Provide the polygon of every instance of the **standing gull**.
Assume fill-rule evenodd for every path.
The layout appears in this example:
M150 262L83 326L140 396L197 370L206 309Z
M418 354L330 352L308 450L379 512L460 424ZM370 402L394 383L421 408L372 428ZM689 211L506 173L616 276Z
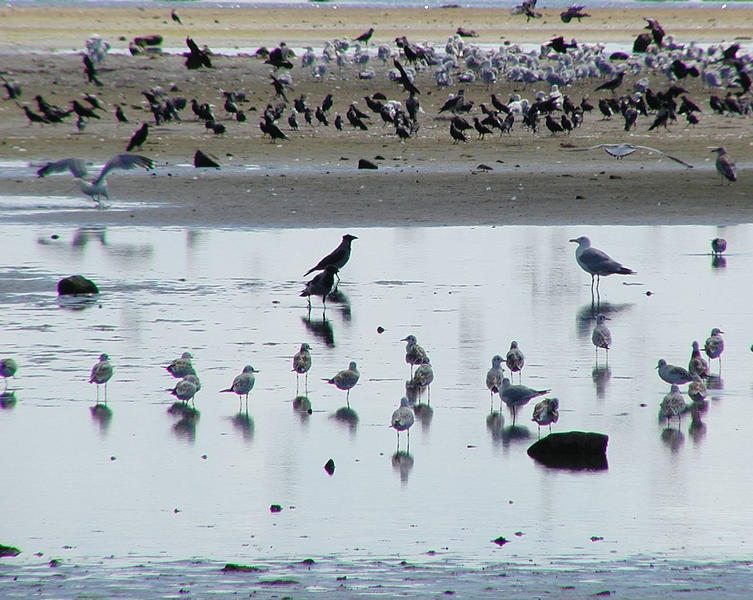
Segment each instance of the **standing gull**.
M706 378L709 374L709 365L701 355L698 342L693 340L692 347L691 357L689 361L688 370L691 375L697 375L702 378Z
M411 375L411 379L413 376L413 366L421 364L426 357L427 359L427 354L423 348L417 343L417 338L413 335L409 335L399 341L406 341L406 348L405 361L410 365Z
M7 381L9 377L14 377L17 370L17 366L16 361L12 358L6 358L0 360L0 375L4 380L4 389L3 393L7 392L8 381Z
M109 361L109 356L104 353L99 356L99 361L92 367L89 382L97 384L97 404L99 404L99 386L103 384L105 385L105 406L107 403L107 383L111 378L113 374L113 368Z
M308 393L307 382L309 369L311 368L312 362L310 351L310 346L307 342L300 345L300 350L294 355L292 364L293 368L292 370L296 372L296 395L298 395L299 389L299 378L301 374L305 374L305 386L306 394Z
M716 170L720 174L723 184L725 179L732 183L738 180L735 171L735 163L728 157L725 147L719 147L711 151L717 153L717 157L715 163Z
M236 393L239 397L239 412L241 408L241 397L245 395L245 402L246 412L248 412L248 395L253 388L255 383L255 379L254 374L259 372L250 365L246 365L243 369L242 373L235 377L230 387L226 389L220 390L221 393L228 392Z
M186 405L190 400L193 405L194 397L200 387L198 379L194 374L188 374L176 384L174 388L168 390L168 391Z
M612 343L611 332L605 324L605 321L609 318L603 314L599 314L597 317L597 324L594 328L592 334L592 342L596 349L596 356L598 362L598 349L601 348L605 349L608 363L608 351Z
M406 431L407 441L407 448L409 452L410 439L409 434L410 427L414 424L415 418L413 412L410 408L408 399L403 397L400 403L400 407L393 412L391 419L391 427L395 429L397 434L397 441L398 449L399 451L400 431Z
M195 371L192 364L191 360L193 357L190 352L183 352L180 358L174 360L167 366L165 368L174 378L182 378L188 375L195 375Z
M502 381L502 388L499 393L502 401L508 406L513 415L513 425L515 424L516 414L516 409L526 404L532 399L550 392L552 390L535 390L526 386L520 385L511 385L510 380L505 377Z
M659 412L659 418L662 419L666 418L668 427L672 417L677 416L678 418L678 427L681 416L687 409L687 405L682 394L677 385L673 384L671 387L670 392L664 396L660 405Z
M721 355L724 349L724 340L720 334L725 333L718 328L713 328L710 336L705 340L704 351L710 359L718 358L720 371L721 371Z
M350 408L349 403L349 392L357 383L360 377L356 362L354 361L350 361L348 369L338 372L332 379L324 379L329 383L335 385L338 389L346 391L346 402L348 409Z
M664 359L660 359L656 368L661 379L668 383L680 385L690 382L692 379L691 373L682 367L668 364Z
M594 278L596 278L596 289L598 294L600 279L601 276L608 276L614 274L631 275L636 273L610 257L602 251L591 246L590 238L581 235L580 237L568 240L579 244L575 252L576 260L580 267L592 276L591 288L593 293Z
M499 393L504 375L504 371L501 366L504 359L499 355L495 355L492 359L492 366L488 371L486 377L486 387L490 390L491 404L490 410L493 410L493 406L494 394Z
M506 355L506 364L510 371L519 373L519 382L522 378L522 369L523 369L525 360L522 351L519 349L517 341L512 341L508 352Z
M350 234L344 234L341 242L336 249L322 259L313 267L303 274L305 276L315 271L325 270L329 266L333 266L336 268L335 273L339 282L340 279L337 273L348 261L351 253L351 247L352 241L359 238Z
M537 423L540 437L540 430L541 426L548 426L551 433L551 424L558 422L558 409L559 403L557 398L546 398L535 405L533 413L532 420Z
M688 395L694 403L700 404L704 401L707 395L707 390L706 386L700 377L696 374L692 374L692 380L689 384L688 389Z
M411 385L419 391L425 388L428 390L428 398L427 405L430 401L430 386L434 378L433 370L428 356L425 356L417 367L410 382Z

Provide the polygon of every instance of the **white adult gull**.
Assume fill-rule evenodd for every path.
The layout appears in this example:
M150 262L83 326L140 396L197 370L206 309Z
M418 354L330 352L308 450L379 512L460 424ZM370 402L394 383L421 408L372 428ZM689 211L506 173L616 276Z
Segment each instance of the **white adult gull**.
M128 153L123 153L114 156L108 160L94 180L88 181L84 178L89 173L86 164L83 160L75 158L68 158L44 164L37 172L38 177L44 177L49 174L70 171L74 177L83 193L89 196L102 207L102 201L110 198L106 178L115 169L128 170L136 168L152 169L154 165L153 160L145 156Z
M668 364L664 359L660 359L656 368L661 379L668 383L680 385L690 382L692 380L692 376L690 372L684 368L679 366Z
M614 144L608 144L604 143L593 146L581 148L569 148L568 151L586 151L599 149L603 148L605 152L611 156L621 159L633 153L638 150L643 150L665 156L671 160L683 165L687 168L693 168L693 165L657 149L645 146L626 143Z
M630 275L635 274L635 271L631 270L612 258L602 251L591 246L590 238L582 236L568 240L579 244L575 252L576 260L580 267L592 276L591 286L593 291L594 278L596 278L596 288L598 292L601 276L608 276L613 274Z
M502 401L509 407L513 415L513 425L515 424L516 412L517 408L526 404L533 398L549 393L552 390L535 390L526 386L520 385L511 385L510 380L505 377L502 381L502 387L499 393Z

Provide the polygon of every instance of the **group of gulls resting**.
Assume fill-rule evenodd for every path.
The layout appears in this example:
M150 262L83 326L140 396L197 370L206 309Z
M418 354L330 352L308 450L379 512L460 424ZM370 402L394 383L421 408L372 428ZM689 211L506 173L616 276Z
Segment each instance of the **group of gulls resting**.
M261 48L255 53L268 67L272 96L264 109L244 105L250 98L246 91L219 89L216 103L169 95L159 87L141 91L154 122L144 121L124 144L127 153L159 142L148 140L150 126L189 121L180 115L189 106L205 131L220 135L233 135L232 127L243 127L251 111L259 112L261 136L275 142L291 141L305 124L312 132L333 125L340 134L375 136L381 145L384 133L376 133L372 118L391 129L402 143L425 132L418 120L432 110L418 101L427 79L439 88L453 89L435 114L428 115L437 125L449 121L449 137L455 144L470 141L467 132L476 132L480 141L495 131L510 135L519 122L535 136L542 118L550 135L569 134L581 128L587 116L598 108L605 122L622 115L626 133L635 130L639 116L654 118L648 132L664 131L684 114L689 128L696 125L703 110L681 84L697 77L708 88L725 89L727 96L711 95L708 102L712 113L725 119L748 116L753 110L751 95L753 64L750 54L742 54L740 43L704 48L695 43L681 44L667 35L655 19L646 18L648 32L640 34L631 52L606 52L603 44L568 42L560 35L533 52L514 44L486 50L467 41L478 34L460 27L441 49L427 43L418 44L401 35L389 43L379 43L375 57L367 51L375 33L373 26L359 36L328 41L319 53L309 46L300 58L301 78L309 75L318 81L348 77L348 66L355 65L359 79L372 81L377 75L372 63L384 66L386 83L400 92L396 94L374 92L364 97L367 110L362 110L356 98L338 99L328 92L319 105L311 106L305 93L290 101L296 55L284 41L274 49ZM116 83L104 81L97 69L107 56L108 43L89 39L84 57L85 82L97 88L70 102L70 108L54 106L37 93L38 112L18 102L23 93L19 84L0 74L8 99L20 105L31 124L56 125L75 113L81 133L89 121L101 123L107 102L101 97ZM84 193L100 203L108 197L105 178L113 169L153 168L153 160L139 155L119 154L109 160L95 181L87 181L82 159L69 158L49 163L39 170L40 176L70 169ZM617 141L579 147L563 143L566 150L585 151L601 149L618 160L642 150L692 169L691 163L648 145ZM186 37L185 67L191 70L214 69L211 50ZM722 146L714 146L716 170L724 182L737 182L736 166ZM495 93L480 99L473 85L482 84L487 91L503 79L517 87L506 102ZM580 103L570 98L576 84L583 84L604 95L596 101L584 95ZM561 14L562 23L591 16L576 5ZM542 15L533 11L534 1L527 0L517 8L530 19ZM531 100L521 96L520 86L542 86ZM114 108L117 123L130 123L120 102ZM327 76L329 65L337 64L338 74ZM327 280L337 273L324 273Z
M704 409L707 391L704 381L713 379L709 364L702 356L701 348L709 360L718 360L721 373L721 356L724 350L723 331L714 327L702 348L697 341L693 342L688 368L669 364L663 359L659 360L656 368L661 379L671 385L670 391L660 403L659 419L680 418L683 413L689 410L695 413ZM515 426L518 411L532 400L550 393L551 389L534 389L522 384L512 384L511 379L516 371L520 382L525 364L525 357L517 341L512 341L506 356L494 355L484 381L490 393L490 410L501 417L502 402L509 408ZM400 432L406 431L409 446L409 430L414 422L414 413L421 405L412 404L425 391L429 392L426 407L430 401L430 386L434 379L434 372L427 352L418 342L416 336L411 334L400 340L405 342L405 362L409 365L410 375L405 384L406 394L392 415L390 424L397 432L398 451L400 446ZM345 233L339 246L305 273L322 272L308 282L302 296L320 295L324 307L334 284L334 275L349 261L352 241L359 238ZM634 275L633 271L591 245L589 238L582 236L569 240L578 244L575 253L576 263L591 276L592 295L595 280L597 292L600 278L615 274ZM201 386L190 352L185 352L165 367L168 373L179 380L174 387L167 390L178 399L181 410L191 415L194 398ZM296 375L296 408L310 413L311 405L308 399L308 375L313 363L310 344L304 342L292 358L292 370ZM103 353L91 370L89 382L97 385L97 403L93 410L107 410L107 384L113 376L113 368L108 355ZM346 393L346 407L340 410L352 415L350 407L350 392L359 381L360 375L356 361L350 361L348 367L323 380ZM239 397L239 414L243 409L243 398L248 415L248 397L254 386L257 369L247 364L227 388L219 392L234 393ZM559 416L559 398L541 399L534 407L532 418L539 428L557 423ZM612 335L606 324L607 316L597 312L591 338L596 351L597 367L599 349L605 350L608 364L609 349L612 345ZM7 388L8 377L15 377L17 365L13 358L0 359L0 375L6 380L2 398L14 395ZM726 240L716 237L711 244L714 255L718 256L726 250ZM687 394L692 402L688 406L678 386L689 383ZM500 397L500 413L494 412L494 396ZM305 377L304 396L300 395L300 376ZM104 385L104 404L100 404L99 388ZM81 165L71 164L65 168L76 169ZM505 376L504 366L510 371L510 378Z

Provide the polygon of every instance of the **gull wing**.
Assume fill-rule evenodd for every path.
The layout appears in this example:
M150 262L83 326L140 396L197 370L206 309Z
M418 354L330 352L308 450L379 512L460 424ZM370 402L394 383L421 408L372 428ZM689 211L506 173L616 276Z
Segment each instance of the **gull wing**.
M127 170L139 167L149 170L153 168L154 164L153 160L147 157L140 155L128 153L124 153L113 156L104 166L97 177L95 184L99 183L105 179L110 172L115 169L120 169Z
M67 170L76 178L81 178L87 176L88 170L85 161L78 158L67 158L56 161L45 163L37 172L37 177L44 177L50 174L55 173L63 172Z
M685 166L688 168L692 168L694 166L676 157L670 155L662 151L650 147L642 146L634 146L638 149L643 149L652 152L660 154L667 157L669 159Z

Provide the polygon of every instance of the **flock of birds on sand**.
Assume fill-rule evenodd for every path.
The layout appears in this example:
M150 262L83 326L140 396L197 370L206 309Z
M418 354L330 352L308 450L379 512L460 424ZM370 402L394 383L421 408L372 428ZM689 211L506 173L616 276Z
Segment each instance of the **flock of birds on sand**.
M724 350L723 331L714 327L702 346L694 340L688 368L669 364L663 359L659 360L656 369L660 378L672 387L659 406L659 420L667 419L668 429L672 418L678 418L678 429L682 414L690 411L697 420L706 408L707 382L719 377L711 374L709 361L718 360L721 374L721 356ZM485 383L490 393L490 411L493 416L495 395L500 398L498 417L502 416L502 402L509 408L515 426L518 411L532 400L549 394L550 389L534 389L522 384L525 357L517 341L512 341L505 357L499 354L492 357ZM409 431L415 420L414 414L422 407L416 402L425 391L428 395L427 407L430 403L430 386L434 379L434 372L427 352L412 333L401 340L405 343L405 362L410 366L410 377L405 384L406 394L391 417L390 426L396 430L398 453L400 448L400 433L405 431L409 450ZM310 296L320 296L324 315L327 297L336 290L335 277L350 259L352 242L356 237L346 233L339 245L306 273L320 272L307 282L300 295L307 298L309 315L311 311ZM165 367L168 373L179 380L169 391L177 400L169 410L189 419L198 417L193 398L202 387L189 351L184 353ZM578 244L575 253L576 263L591 276L591 293L598 298L601 278L613 275L634 275L634 271L592 246L588 237L581 236L568 241ZM311 414L311 404L308 398L308 374L312 367L311 345L303 343L292 358L292 370L296 375L296 396L293 403L296 410ZM107 405L107 384L114 372L109 356L103 352L91 370L88 382L96 385L97 401L92 411L109 412ZM239 399L239 414L248 415L248 398L254 387L257 369L247 364L222 393L235 393ZM345 419L353 414L350 407L350 393L359 381L360 375L356 361L350 361L347 368L323 380L346 393L346 406L339 411ZM535 404L531 418L539 428L556 424L559 418L559 398L547 396ZM606 323L609 317L597 313L591 339L596 351L597 366L599 350L604 349L608 365L609 350L612 346L612 335ZM13 392L8 392L8 378L16 376L17 364L13 358L0 359L0 375L6 380L2 397L4 403L14 401ZM726 240L716 237L712 242L712 253L719 257L726 249ZM678 386L689 384L687 394L692 403L687 403ZM300 377L304 376L304 395L300 394ZM104 403L100 403L100 386L104 386ZM518 385L511 381L518 374ZM509 370L509 377L505 376L504 366Z
M604 121L623 117L625 132L637 129L641 117L652 120L647 131L665 130L684 114L687 128L696 125L705 109L730 119L753 113L751 93L752 55L741 53L741 44L701 46L695 43L678 43L655 19L645 18L647 32L639 33L631 52L606 52L603 44L567 42L560 36L532 51L514 43L486 50L468 41L478 34L459 27L441 50L430 43L417 44L404 36L377 45L376 56L370 51L374 27L353 39L341 38L327 41L319 53L308 46L300 57L283 41L274 49L260 48L255 55L270 66L269 79L273 94L263 111L248 103L246 91L221 90L222 114L212 102L170 95L160 87L141 91L154 123L144 121L124 145L126 153L111 158L93 181L87 181L85 162L74 158L53 161L38 170L39 177L69 170L78 181L83 192L98 201L108 198L106 178L114 169L153 168L154 162L145 156L129 154L148 143L150 127L184 121L183 112L189 104L196 120L203 122L206 130L218 135L231 134L231 121L242 125L253 110L260 113L259 127L263 137L285 142L304 126L367 131L374 128L372 118L389 127L402 142L418 135L424 113L419 98L430 77L437 88L455 88L434 116L436 121L449 121L449 135L454 144L469 142L469 132L481 139L496 132L509 135L519 122L534 135L540 131L541 118L550 135L565 135L581 126L589 114L597 110ZM22 86L1 71L0 76L9 99L17 103L31 124L55 125L75 114L80 132L91 121L101 120L108 109L101 95L94 93L111 85L99 68L106 59L109 45L96 35L89 40L83 57L85 82L93 88L63 107L55 106L36 93L36 111L21 102ZM361 110L357 99L346 99L347 109L334 114L335 97L327 92L320 104L312 106L305 94L290 99L297 59L301 76L324 81L334 64L343 79L354 65L359 79L368 80L376 78L375 64L386 69L386 78L407 95L392 99L380 91L364 97L367 110ZM544 86L531 99L514 92L506 102L493 93L485 100L471 99L465 89L479 82L489 91L501 80L525 86ZM619 160L640 149L666 157L690 169L693 165L650 146L627 143L607 143L578 148L563 142L567 150L603 150ZM188 70L212 69L214 54L188 36L184 64ZM737 181L735 164L723 147L716 145L716 169L724 183ZM714 91L709 97L707 109L690 97L682 83L695 78ZM586 94L577 102L568 95L567 88L580 83L604 95L594 102ZM132 54L139 55L148 43L161 44L162 35L137 37L131 45ZM573 6L561 14L563 23L590 17L581 6ZM528 0L512 12L536 19L535 1ZM117 123L130 123L121 104L114 104Z

